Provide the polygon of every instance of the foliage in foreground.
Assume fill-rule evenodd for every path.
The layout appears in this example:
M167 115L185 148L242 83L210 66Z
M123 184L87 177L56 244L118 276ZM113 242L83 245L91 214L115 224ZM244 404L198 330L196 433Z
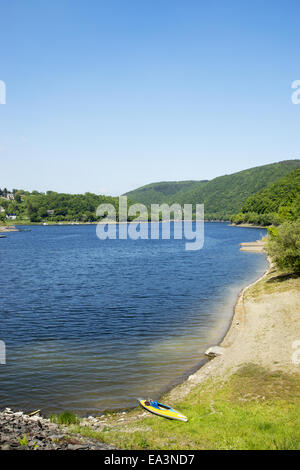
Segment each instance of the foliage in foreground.
M29 441L28 440L26 433L25 433L22 439L21 437L19 440L20 445L25 447L27 446Z
M267 246L268 253L279 268L285 271L295 273L300 273L300 218L296 221L292 222L286 222L277 228L270 228Z

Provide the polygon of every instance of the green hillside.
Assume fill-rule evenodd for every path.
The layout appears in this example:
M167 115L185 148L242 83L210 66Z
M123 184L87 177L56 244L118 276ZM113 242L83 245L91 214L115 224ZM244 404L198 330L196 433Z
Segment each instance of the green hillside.
M296 198L300 196L300 168L298 168L276 182L270 185L261 191L248 198L242 208L242 212L254 212L258 213L277 212L282 207L290 207L295 203Z
M233 223L256 223L266 225L275 224L277 225L287 220L297 220L300 216L300 167L257 193L249 197L244 204L240 213L232 217Z
M158 203L159 204L172 201L179 195L183 194L206 183L207 183L207 179L206 181L182 181L178 182L174 181L168 182L161 182L149 184L141 187L137 189L126 193L125 195L132 200L146 205Z
M278 180L300 166L300 160L288 160L277 163L270 164L241 171L230 175L226 175L218 177L206 182L197 181L161 183L151 184L126 194L134 201L149 205L152 203L168 203L191 204L204 203L205 207L205 217L208 219L229 219L231 215L240 212L243 205L248 197L258 192L270 184Z

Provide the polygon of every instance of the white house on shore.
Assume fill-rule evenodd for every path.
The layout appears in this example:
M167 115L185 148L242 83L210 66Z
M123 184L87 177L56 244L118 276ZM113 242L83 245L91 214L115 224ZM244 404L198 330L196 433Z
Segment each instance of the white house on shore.
M8 214L7 213L6 218L10 220L15 220L17 218L16 214Z

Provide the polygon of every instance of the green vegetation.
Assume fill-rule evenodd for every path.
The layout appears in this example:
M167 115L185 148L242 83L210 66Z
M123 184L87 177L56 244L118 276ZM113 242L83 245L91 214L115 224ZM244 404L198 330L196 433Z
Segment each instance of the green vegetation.
M6 199L3 194L1 198L1 189L0 192L0 205L6 211L1 213L2 224L6 219L6 214L15 214L18 219L14 222L24 223L28 222L35 223L48 222L52 223L63 222L93 222L98 221L102 218L96 216L96 209L101 204L111 204L115 207L117 220L119 211L119 199L114 197L92 194L93 193L77 194L68 194L49 191L45 193L40 193L36 191L28 192L21 190L13 190L14 199Z
M188 191L195 189L201 185L207 183L207 179L203 181L194 181L164 182L152 183L141 187L135 190L126 193L125 195L129 197L132 200L145 205L168 203L176 200Z
M5 213L0 213L0 225L4 225L5 224L7 219L6 220L6 216Z
M229 175L220 176L210 181L189 181L156 183L144 186L126 194L129 199L128 204L132 205L132 201L141 203L149 207L153 203L159 204L163 203L193 204L194 210L197 203L204 203L206 220L229 220L231 216L234 223L248 222L253 224L268 225L272 223L280 223L300 211L300 198L294 201L295 196L299 188L299 182L300 160L288 160L282 162L256 167ZM115 208L118 221L118 198L89 193L81 194L68 194L49 191L45 193L13 189L11 193L5 188L0 190L0 206L6 212L0 212L0 224L6 223L6 216L14 213L17 217L15 223L95 222L101 219L96 216L96 210L99 205L105 203L112 204Z
M100 433L89 428L77 426L72 431L95 438L124 449L300 449L300 429L298 425L300 418L300 377L287 375L282 372L270 372L254 364L245 364L239 371L224 382L211 379L204 384L193 389L184 400L176 404L176 408L190 418L187 423L172 421L150 415L139 419L136 411L130 413L127 422L121 424L116 421L110 422Z
M248 197L260 191L270 184L273 183L294 170L300 167L300 160L289 160L262 166L249 169L232 174L218 177L210 181L206 181L168 182L151 184L137 189L126 194L134 201L149 205L152 203L168 203L191 204L204 203L205 207L205 218L208 220L229 220L232 215L240 212Z
M231 217L231 221L236 224L247 223L258 225L279 225L285 221L297 220L300 216L300 167L282 178L255 194L249 197L244 204L240 213Z
M296 221L292 222L286 222L277 228L271 228L269 231L269 236L267 246L268 252L276 264L281 270L292 273L300 273L300 218Z
M26 432L21 440L20 438L19 441L20 445L25 447L28 446L28 442L29 442L27 437Z
M51 422L62 425L74 425L79 423L79 418L74 414L70 412L66 411L59 414L51 414L49 418Z

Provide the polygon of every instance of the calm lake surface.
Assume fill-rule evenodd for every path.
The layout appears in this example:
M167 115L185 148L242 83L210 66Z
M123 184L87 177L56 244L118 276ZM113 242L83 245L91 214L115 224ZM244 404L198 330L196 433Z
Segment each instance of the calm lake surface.
M256 240L265 234L265 229L231 227L224 223L205 223L205 247L198 251L185 251L185 240L99 240L96 236L96 226L31 226L31 232L8 233L6 238L0 240L0 339L6 342L6 365L0 365L0 408L7 406L28 411L41 408L44 413L70 410L82 415L113 409L133 406L137 397L158 398L161 393L197 368L203 359L203 353L207 347L219 341L228 328L239 290L262 275L267 265L265 255L238 251L240 242Z

